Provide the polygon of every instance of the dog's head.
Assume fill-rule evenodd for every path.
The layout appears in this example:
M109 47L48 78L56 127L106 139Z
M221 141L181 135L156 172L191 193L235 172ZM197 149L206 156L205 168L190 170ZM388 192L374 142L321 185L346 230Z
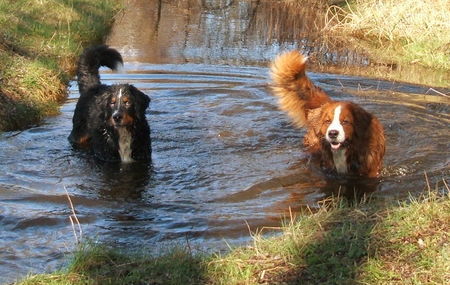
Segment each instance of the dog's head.
M324 105L322 108L320 131L321 138L324 138L324 142L330 146L331 151L336 151L347 147L359 137L363 137L369 126L371 116L370 114L354 103L346 102L334 102Z
M123 127L131 127L138 121L145 120L145 111L149 104L150 98L132 85L124 84L116 85L111 86L104 102L105 106L107 124L116 128Z

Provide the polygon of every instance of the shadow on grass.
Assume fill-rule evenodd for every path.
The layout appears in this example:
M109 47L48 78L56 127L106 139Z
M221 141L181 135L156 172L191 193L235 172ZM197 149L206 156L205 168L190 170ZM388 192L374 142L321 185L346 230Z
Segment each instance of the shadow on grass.
M265 280L259 280L258 283L277 284L354 284L358 283L358 274L360 267L366 260L369 254L371 235L372 230L376 223L362 208L355 200L349 200L342 198L337 202L341 204L336 209L332 206L331 214L323 223L317 222L320 229L314 234L314 238L305 244L300 242L300 246L294 250L295 252L290 258L290 262L293 266L288 270L283 270L282 273L276 273L271 276L267 276Z
M362 220L357 217L347 217L344 222L331 223L327 225L328 229L324 236L319 241L308 246L305 251L304 260L306 266L292 283L325 284L355 284L359 266L367 257L371 230L375 224L366 221L365 219Z
M357 284L357 276L361 266L366 260L369 255L370 242L372 238L372 231L377 222L373 215L376 211L382 210L379 205L374 205L370 198L372 193L376 191L380 184L380 180L369 178L345 178L327 177L324 185L320 187L325 199L317 215L327 215L326 220L314 218L314 213L310 218L316 223L316 227L311 227L309 231L316 231L313 238L305 242L299 242L297 247L289 258L294 267L279 274L275 273L271 276L266 276L266 280L259 280L273 284L283 283L294 284ZM308 231L308 226L299 230ZM325 213L321 212L325 208Z

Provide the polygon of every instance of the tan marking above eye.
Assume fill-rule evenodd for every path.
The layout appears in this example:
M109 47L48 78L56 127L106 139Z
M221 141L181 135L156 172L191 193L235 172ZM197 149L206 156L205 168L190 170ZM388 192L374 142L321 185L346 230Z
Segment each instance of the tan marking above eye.
M123 97L123 101L122 99L123 103L129 103L129 98L125 97L124 99Z

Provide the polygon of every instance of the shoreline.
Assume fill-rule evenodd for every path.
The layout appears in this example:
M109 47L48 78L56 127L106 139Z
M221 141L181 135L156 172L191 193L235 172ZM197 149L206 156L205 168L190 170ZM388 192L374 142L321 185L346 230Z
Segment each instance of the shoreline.
M447 194L437 194L439 190L430 191L417 199L411 197L408 201L388 203L382 207L371 206L370 199L357 203L348 201L341 198L331 198L323 201L320 209L316 213L308 212L289 219L277 229L281 234L274 237L264 237L261 231L251 234L253 241L249 246L230 248L230 252L224 254L197 252L187 244L161 249L159 255L150 255L144 251L134 252L114 249L110 246L87 240L83 241L65 268L54 273L31 275L16 283L21 285L34 284L326 284L388 284L392 283L411 284L444 284L448 278L449 230L447 222L450 218L450 202L449 189L444 187Z

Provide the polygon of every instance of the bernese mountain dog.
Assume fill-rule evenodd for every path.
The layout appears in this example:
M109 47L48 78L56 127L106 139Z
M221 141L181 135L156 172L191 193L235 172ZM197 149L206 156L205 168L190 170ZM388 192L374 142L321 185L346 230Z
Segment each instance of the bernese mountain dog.
M91 150L99 160L111 162L118 162L149 161L151 157L151 150L150 129L145 114L150 101L149 97L132 85L126 84L105 85L100 83L99 67L105 66L115 70L124 63L120 52L105 45L86 48L79 59L77 73L77 77L80 96L73 115L73 128L68 138L74 148Z
M304 138L304 145L309 152L319 157L323 169L328 173L353 176L379 177L385 152L385 138L383 128L378 119L358 105L352 102L334 101L322 90L311 82L304 72L307 58L297 51L291 51L280 55L271 63L272 88L274 95L278 97L280 109L286 112L291 118L296 126L306 128L307 132Z

